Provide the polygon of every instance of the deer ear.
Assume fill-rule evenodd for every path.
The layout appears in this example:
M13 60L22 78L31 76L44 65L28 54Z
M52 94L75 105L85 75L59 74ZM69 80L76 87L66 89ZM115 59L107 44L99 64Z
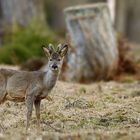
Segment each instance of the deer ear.
M63 57L67 54L68 50L68 45L66 44L62 45L61 46L59 49L59 54Z

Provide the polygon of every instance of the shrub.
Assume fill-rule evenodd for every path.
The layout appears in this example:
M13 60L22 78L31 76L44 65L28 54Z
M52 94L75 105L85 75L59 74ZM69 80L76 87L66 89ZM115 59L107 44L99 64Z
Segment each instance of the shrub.
M32 24L25 28L22 28L15 25L12 28L12 30L10 30L10 35L9 33L9 29L4 38L2 47L0 47L0 63L11 64L19 64L26 61L28 59L32 57L41 57L44 55L41 47L42 44L51 43L55 43L57 42L57 38L56 37L48 28L49 27L36 23L32 23Z

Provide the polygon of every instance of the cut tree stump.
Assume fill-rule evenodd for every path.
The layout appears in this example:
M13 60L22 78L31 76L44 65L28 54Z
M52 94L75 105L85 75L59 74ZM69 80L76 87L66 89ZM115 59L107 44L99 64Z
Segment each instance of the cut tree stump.
M71 7L65 9L64 11L66 23L69 34L71 41L71 46L68 57L67 62L67 68L64 73L65 75L65 80L71 81L82 82L86 82L84 83L91 82L97 80L103 80L103 79L107 80L113 77L116 72L118 65L118 50L117 46L115 33L111 22L109 11L107 4L103 3L99 3L97 4L87 5Z

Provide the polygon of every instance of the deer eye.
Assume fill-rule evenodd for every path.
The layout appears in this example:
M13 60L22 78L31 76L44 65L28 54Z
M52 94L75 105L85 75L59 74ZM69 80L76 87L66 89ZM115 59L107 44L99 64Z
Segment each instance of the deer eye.
M60 61L60 59L57 60Z
M49 60L52 61L52 59Z

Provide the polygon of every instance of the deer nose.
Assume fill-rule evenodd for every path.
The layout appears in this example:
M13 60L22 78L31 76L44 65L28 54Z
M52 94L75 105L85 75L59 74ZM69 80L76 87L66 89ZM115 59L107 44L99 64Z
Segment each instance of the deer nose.
M59 67L55 64L53 65L52 66L53 69L57 69Z

